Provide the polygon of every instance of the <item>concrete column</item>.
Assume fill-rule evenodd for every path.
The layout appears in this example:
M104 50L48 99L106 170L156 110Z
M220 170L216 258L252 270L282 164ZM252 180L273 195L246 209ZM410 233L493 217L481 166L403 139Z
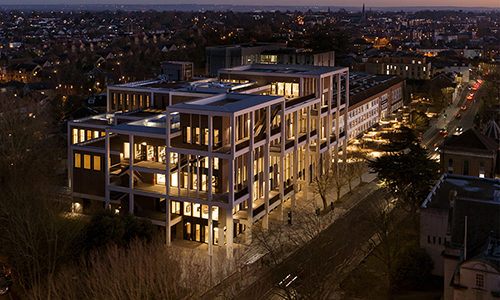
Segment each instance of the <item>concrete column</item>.
M343 152L344 156L343 160L346 161L347 159L347 145L349 133L348 122L348 118L347 118L349 110L349 70L347 69L345 77L345 85L346 103L344 111L344 118L345 138L343 144Z
M304 78L302 77L300 77L299 84L299 97L303 97L304 95ZM108 95L108 99L110 99L109 97Z
M209 212L208 217L208 255L213 255L213 228L214 230L213 224L212 207L213 206L209 204L208 207Z
M233 216L232 209L227 209L226 212L226 240L227 238L226 245L226 254L228 259L233 259L233 241L234 229Z
M224 229L224 228L226 225L226 211L227 209L219 207L218 226L218 246L222 248L223 247L225 246Z
M129 135L129 212L134 215L134 196L133 192L134 186L134 175L133 166L135 154L134 149L134 137L133 135Z
M245 242L248 246L251 243L252 239L253 210L253 202L254 196L253 191L253 187L255 179L254 172L254 126L255 120L254 113L253 111L249 113L249 135L250 139L249 143L248 162L248 173L247 177L248 191L249 197L247 201L248 202L247 213L247 221L245 233Z
M269 163L270 155L270 146L269 148L271 130L270 129L270 118L271 106L266 107L266 124L267 128L266 143L263 148L264 148L264 157L263 155L264 163L264 195L265 213L262 222L264 229L268 229L269 217L269 194L270 190L269 181L269 175L270 161Z
M110 207L110 195L109 191L110 179L110 147L109 134L107 130L106 129L105 140L105 161L104 165L105 173L105 209L109 209ZM72 164L74 157L73 151L71 151L71 155L69 159L71 163ZM73 165L70 165L71 175L72 177L73 175ZM73 187L71 187L71 191L73 191Z

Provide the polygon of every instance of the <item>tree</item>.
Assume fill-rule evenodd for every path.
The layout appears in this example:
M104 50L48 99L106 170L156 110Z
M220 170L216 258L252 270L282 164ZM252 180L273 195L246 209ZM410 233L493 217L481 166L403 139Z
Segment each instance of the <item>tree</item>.
M130 243L128 248L124 248L114 245L98 250L92 250L88 256L83 256L78 263L70 265L62 271L46 285L37 287L38 291L54 300L63 299L161 299L179 299L191 293L182 283L180 275L184 272L176 262L175 253L169 248L165 248L163 242L157 240L151 243L135 240Z
M324 209L325 210L326 210L328 205L327 201L327 197L330 192L333 188L332 182L333 180L333 173L330 168L330 164L327 164L323 174L318 174L320 175L314 177L313 190L313 192L321 197Z
M374 247L371 254L383 263L385 268L386 281L390 293L394 286L394 266L399 253L403 250L409 239L409 232L402 223L406 220L404 216L408 213L402 213L400 209L393 203L393 198L387 193L386 195L372 201L370 210L362 217L362 221L375 230L375 234L370 238L370 242Z
M152 241L158 231L149 220L136 218L130 214L116 214L110 210L104 210L92 218L90 222L84 228L81 239L83 248L88 252L91 250L104 247L110 245L116 245L124 247L134 239L139 239L147 241Z
M419 290L424 288L431 278L431 272L434 267L434 263L431 257L425 250L415 245L415 246L405 248L400 254L397 259L394 268L394 281L400 288L414 290Z
M332 186L336 193L336 201L340 201L340 195L341 191L345 186L348 182L348 174L347 176L348 171L345 163L340 163L336 161L332 164L331 171L332 175L331 176L331 182Z
M421 146L416 134L411 128L403 127L394 133L389 144L383 146L382 148L386 153L382 156L369 161L369 166L391 193L393 193L401 200L400 203L410 211L416 212L439 176L439 164L429 158L425 149Z
M18 278L16 286L26 293L34 286L42 284L46 278L55 275L61 265L71 258L74 242L82 226L78 220L62 217L63 213L70 210L70 200L57 195L56 188L58 184L54 169L54 157L59 151L47 137L50 132L49 104L40 100L36 95L27 94L22 97L6 93L0 95L0 111L2 115L0 122L0 191L0 253L4 255Z

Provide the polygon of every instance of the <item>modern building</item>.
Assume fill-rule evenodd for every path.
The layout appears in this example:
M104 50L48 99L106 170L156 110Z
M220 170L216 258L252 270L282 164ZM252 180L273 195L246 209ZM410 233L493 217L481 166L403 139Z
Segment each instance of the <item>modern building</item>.
M206 64L206 74L212 76L217 76L219 69L220 69L249 64L260 63L261 61L261 53L267 50L274 50L287 47L285 43L274 43L254 42L256 43L251 43L228 45L215 46L206 48L207 63Z
M206 68L206 74L213 76L217 75L220 69L229 68L243 65L256 64L260 63L265 64L303 65L326 66L333 67L335 62L335 55L334 51L316 51L311 49L299 48L287 48L286 44L278 43L246 43L248 44L225 45L210 47L206 48L207 61Z
M165 75L169 81L184 81L189 80L193 77L194 71L194 67L192 62L164 61L166 62L162 62L161 71L161 75Z
M420 244L431 256L435 264L434 274L444 277L444 299L448 300L457 299L497 299L500 294L500 244L498 239L500 232L500 181L496 179L482 178L450 174L444 174L438 182L422 205L421 209L420 228L421 232Z
M348 68L311 66L254 64L219 70L219 80L203 79L172 83L159 79L112 86L108 90L108 113L70 122L67 127L70 137L69 155L70 185L76 211L110 208L118 212L129 212L138 217L148 218L165 231L167 243L175 239L184 239L208 244L209 254L213 252L213 245L226 246L228 255L232 256L233 238L240 235L250 243L252 224L259 220L267 227L269 212L274 211L282 219L284 202L290 201L293 208L298 192L307 190L315 175L323 171L324 161L337 158L341 149L346 149L348 140L379 121L382 112L400 106L401 80L392 81L396 76L379 77L367 74L360 77L349 75ZM351 96L360 98L354 103L357 112L351 115L349 105ZM354 79L355 92L351 94L349 80ZM367 85L365 90L360 90L360 85ZM352 125L355 133L349 134ZM364 100L358 94L369 97Z
M296 48L281 48L276 50L266 50L261 53L261 59L260 63L267 64L276 64L299 65L329 66L332 67L334 66L335 58L335 51L313 51L312 49Z
M456 174L471 176L491 178L495 178L495 174L497 170L499 145L496 141L485 135L475 128L471 128L459 135L449 135L439 146L440 160L443 173Z

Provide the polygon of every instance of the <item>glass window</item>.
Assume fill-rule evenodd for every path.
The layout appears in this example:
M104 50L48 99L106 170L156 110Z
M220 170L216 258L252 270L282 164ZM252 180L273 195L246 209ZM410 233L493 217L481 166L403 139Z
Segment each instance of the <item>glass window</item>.
M124 142L124 147L123 151L124 155L123 154L124 158L125 159L129 159L130 157L130 143L128 142Z
M81 154L79 153L75 153L74 156L75 161L74 162L75 168L81 168Z
M463 174L461 175L465 175L468 176L469 174L469 162L466 160L463 161L463 166L462 170Z
M99 136L99 131L94 131L94 137L92 138L98 138Z
M84 169L91 169L91 155L85 154L84 155Z
M202 218L204 219L208 219L208 215L209 209L207 205L202 205Z
M80 130L80 142L86 141L85 140L85 130L81 129Z
M194 203L193 206L193 217L195 217L200 218L201 216L201 204L197 203Z
M453 174L453 159L450 158L448 162L448 172L449 174Z
M482 274L476 274L476 287L481 288L485 287L484 286L484 275Z
M94 170L97 171L101 171L101 157L99 156L94 156Z
M187 216L191 216L192 212L192 204L190 203L184 203L184 215Z
M485 166L484 162L480 162L479 165L479 177L484 178L485 176Z
M72 136L73 144L79 143L78 142L78 129L73 129L73 138Z
M214 221L218 221L219 214L219 210L218 207L214 206L213 208L212 206L212 218Z
M93 139L92 138L92 131L91 130L87 130L87 140Z

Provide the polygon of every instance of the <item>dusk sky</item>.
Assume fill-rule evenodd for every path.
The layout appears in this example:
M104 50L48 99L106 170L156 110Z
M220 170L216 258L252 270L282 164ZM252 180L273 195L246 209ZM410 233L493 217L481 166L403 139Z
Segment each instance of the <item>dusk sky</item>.
M58 4L224 4L247 5L304 5L311 6L315 5L322 6L331 6L340 7L344 5L349 7L356 6L362 6L363 1L367 8L372 7L388 7L395 6L399 7L408 6L430 7L435 6L479 7L485 7L500 8L500 0L478 0L474 1L468 0L426 0L416 1L386 0L364 1L360 0L348 1L310 0L306 1L300 0L276 0L272 1L260 0L195 0L175 1L143 0L139 1L135 0L103 0L99 1L93 0L21 0L17 1L9 0L0 0L0 5L24 5L35 4L39 5Z

